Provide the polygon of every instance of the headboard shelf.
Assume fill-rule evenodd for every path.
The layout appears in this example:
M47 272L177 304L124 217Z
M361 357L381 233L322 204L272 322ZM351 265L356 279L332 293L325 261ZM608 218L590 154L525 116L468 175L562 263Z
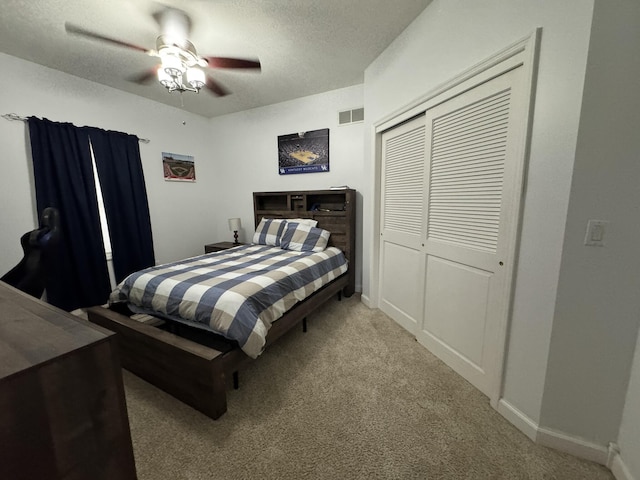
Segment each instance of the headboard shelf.
M341 190L318 190L275 192L253 192L254 208L254 221L256 227L262 218L310 218L318 221L318 227L330 231L332 234L328 244L341 249L350 263L349 274L349 293L345 290L345 294L350 295L355 290L355 203L356 193L354 189L343 189Z
M289 196L285 195L263 196L256 197L256 195L254 192L254 202L255 210L265 211L282 210L290 210L290 201Z

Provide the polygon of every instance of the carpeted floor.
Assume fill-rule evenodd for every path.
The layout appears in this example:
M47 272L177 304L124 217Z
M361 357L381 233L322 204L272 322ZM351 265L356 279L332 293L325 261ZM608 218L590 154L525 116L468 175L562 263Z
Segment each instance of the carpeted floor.
M493 410L485 397L422 347L410 335L381 312L366 308L357 296L333 302L309 318L309 330L305 335L297 329L281 339L240 374L240 390L228 392L229 411L215 422L126 371L124 377L138 475L141 480L258 479L554 479L614 479L606 468L535 444Z

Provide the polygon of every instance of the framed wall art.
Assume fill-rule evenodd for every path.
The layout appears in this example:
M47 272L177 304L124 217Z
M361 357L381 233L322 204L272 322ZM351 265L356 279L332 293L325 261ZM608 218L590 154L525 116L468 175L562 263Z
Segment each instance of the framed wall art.
M183 155L172 153L162 152L162 157L164 176L165 181L178 181L195 182L196 178L195 170L194 157L187 155Z
M321 172L329 172L329 128L278 136L278 166L280 175Z

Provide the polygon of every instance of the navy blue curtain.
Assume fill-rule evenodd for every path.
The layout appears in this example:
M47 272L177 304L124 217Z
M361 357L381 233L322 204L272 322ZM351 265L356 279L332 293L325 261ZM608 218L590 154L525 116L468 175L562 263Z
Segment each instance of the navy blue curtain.
M112 249L112 254L115 277L117 284L131 273L155 264L151 226L147 196L139 148L139 141L136 136L114 131L108 131L91 127L84 127L90 138L103 197Z
M110 285L100 223L89 143L88 132L69 123L61 123L30 117L28 121L34 169L37 208L39 217L46 207L53 207L59 210L61 235L58 254L53 276L49 275L46 287L48 302L68 311L81 307L104 304L108 298Z

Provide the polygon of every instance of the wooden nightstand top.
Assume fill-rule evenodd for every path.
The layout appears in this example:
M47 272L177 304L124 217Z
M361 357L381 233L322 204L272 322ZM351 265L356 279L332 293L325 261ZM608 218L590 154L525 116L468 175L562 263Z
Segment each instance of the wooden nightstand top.
M232 248L237 246L244 245L243 243L234 244L233 242L227 241L220 242L208 244L204 245L205 253L216 252Z

